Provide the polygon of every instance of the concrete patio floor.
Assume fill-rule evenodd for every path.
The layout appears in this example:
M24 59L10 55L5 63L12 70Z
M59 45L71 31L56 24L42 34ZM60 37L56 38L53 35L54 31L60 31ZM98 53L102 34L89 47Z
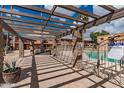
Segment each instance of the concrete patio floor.
M102 88L116 88L120 87L106 80L104 80L92 74L87 72L87 71L82 70L78 71L75 71L68 66L59 61L58 61L54 59L49 55L35 55L35 57L33 56L28 56L24 57L23 61L20 65L22 69L21 77L19 82L14 84L9 84L6 86L3 85L3 87L7 87L22 88L26 87L29 88L39 88L37 87L44 88L56 88L60 87L67 88L97 88L95 87ZM66 64L68 64L67 62Z

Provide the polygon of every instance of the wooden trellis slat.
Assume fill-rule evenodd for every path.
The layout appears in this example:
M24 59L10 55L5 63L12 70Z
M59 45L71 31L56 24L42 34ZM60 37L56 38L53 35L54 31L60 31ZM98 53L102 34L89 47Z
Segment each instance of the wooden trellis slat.
M36 11L46 13L50 15L51 15L51 10L40 8L27 5L28 6L24 5L18 5L16 6L20 7L33 10L34 11ZM54 12L52 15L59 17L68 19L81 22L81 20L77 18L74 18L70 16L57 12Z
M2 23L3 28L17 36L20 37L17 32L16 32L6 23L1 19L0 18L1 25Z
M20 25L29 26L38 26L36 27L41 26L43 27L45 25L43 23L37 22L33 22L33 23L29 21L30 22L26 21L22 20L23 21L19 20L21 21L14 19L7 19L9 18L5 19L2 17L0 18L4 19L8 24L16 25ZM70 29L70 27L63 26L59 25L51 24L47 24L47 27L52 27L62 29ZM18 23L15 22L20 22ZM13 21L14 21L14 22L13 23Z
M116 8L110 5L98 5L101 7L107 10L112 12L113 11L118 10Z
M107 14L101 17L96 19L96 20L91 21L85 24L85 29L86 29L90 28L94 26L94 22L96 26L107 22L109 21L107 20L108 18L111 14L110 12L109 14ZM114 12L109 20L110 21L118 19L124 17L124 8L120 8L122 9L118 9L115 11ZM78 27L76 28L82 28L84 24ZM73 32L69 33L72 34L72 33Z
M26 17L35 18L40 20L44 20L47 21L49 19L41 16L30 14L25 13L21 12L13 11L15 10L10 10L2 8L1 7L0 12L9 14L14 15L25 16ZM71 23L58 20L51 19L48 21L55 22L65 24L72 25L76 25L72 23ZM79 20L78 19L78 21L79 21Z
M74 6L68 5L69 6L61 5L57 5L57 7L59 7L63 8L67 10L69 10L73 12L77 12L76 13L85 15L89 17L95 18L95 20L91 21L87 23L86 23L85 27L86 29L94 26L94 25L96 26L102 24L106 22L110 22L111 21L119 18L124 17L124 8L118 9L110 5L98 5L101 7L109 11L110 11L110 13L106 15L102 16L99 16L95 14L89 13L78 8ZM54 20L50 18L46 18L41 16L30 14L29 14L22 12L15 11L14 12L13 7L12 5L11 10L8 10L4 8L6 7L1 8L0 11L2 13L12 14L11 15L11 16L16 15L20 16L24 16L32 18L37 18L35 19L43 20L47 22L49 21L63 24L73 25L78 26L76 27L80 29L80 27L81 29L84 24L83 25L79 25L72 23L67 22L58 20ZM65 18L80 22L80 19L74 18L63 13L59 13L55 11L51 14L52 10L45 9L32 6L26 6L16 5L19 7L25 8L30 10L46 13L50 15L50 16L55 15L53 16L57 16L61 18ZM72 30L74 28L70 28L69 27L70 31L67 31L66 35L65 33L64 36L67 35L68 35L72 33L71 29ZM30 22L32 21L28 22L31 23L35 24L35 23L39 25L39 23L35 22ZM58 27L56 24L56 26L52 24L51 26L53 26L57 28L59 28L59 25ZM19 20L17 21L23 22L23 20ZM62 26L61 25L60 28L65 28ZM59 37L63 36L62 34L61 36L57 36ZM48 23L47 26L50 26ZM43 25L44 27L44 22ZM3 18L5 18L4 16ZM25 20L24 22L26 22Z
M95 14L89 13L85 11L83 11L78 8L71 5L66 6L68 5L58 5L58 6L69 10L74 11L80 14L81 14L94 18L98 18L101 17Z
M22 38L22 37L18 35L18 33L5 22L1 19L0 20L1 25L2 23L2 28L6 29L8 31L18 37L23 40L23 39L32 40L34 39Z

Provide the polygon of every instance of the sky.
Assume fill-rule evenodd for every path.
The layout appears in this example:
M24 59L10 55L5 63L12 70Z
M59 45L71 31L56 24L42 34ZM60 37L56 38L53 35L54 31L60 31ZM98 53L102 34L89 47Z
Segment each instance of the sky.
M96 27L93 27L89 29L87 29L87 32L85 34L85 38L90 39L89 36L90 38L90 33L92 32L104 30L110 33L110 34L123 33L124 31L124 18L120 18L120 19L115 20L109 23L107 23L100 25Z
M113 21L112 21L109 23L102 24L98 26L93 27L89 29L87 29L87 31L84 36L85 36L86 39L90 40L90 33L92 32L104 30L110 33L110 34L123 33L124 31L124 17ZM121 6L117 5L114 7L119 8L120 8L124 7L124 6ZM100 13L101 10L99 9L100 10L95 10L95 12ZM102 10L101 14L103 12Z
M85 32L84 36L86 40L91 40L90 35L91 32L100 31L104 30L110 33L111 34L121 33L124 32L124 18L121 18L116 20L109 22L111 23L105 23L98 26L93 27L89 29L87 29L86 34ZM93 6L93 13L94 13L98 15L102 16L109 13L110 12L98 6ZM57 13L58 12L61 10L61 12L65 12L65 14L72 15L73 15L73 12L63 11L62 9L58 9ZM124 7L124 6L120 5L114 5L114 7L119 8L117 9ZM66 36L67 38L71 38L71 34L70 36Z
M124 18L120 18L122 19L118 19L113 21L112 22L103 24L96 27L93 27L89 29L88 28L85 34L84 37L89 40L90 38L90 33L92 32L104 30L110 32L112 34L124 32ZM89 5L83 5L83 7L79 6L81 5L76 5L74 6L79 8L80 7L83 9L85 9L89 12L96 14L100 16L101 16L105 15L109 13L110 12L98 6L96 6L94 5L93 7ZM77 17L76 13L71 11L67 10L57 7L58 8L54 11L61 13L65 13L64 14L74 17ZM74 23L74 21L68 20L66 19L53 16L51 17L54 19L63 21L72 22ZM53 7L54 6L48 5L43 6L47 9L51 10ZM114 5L114 7L119 8L117 9L124 7L124 6L120 5L121 6L117 5ZM19 8L16 8L15 11L24 11L22 10L16 10ZM38 20L30 18L32 20L37 21L41 21L39 20ZM16 17L20 18L21 17L16 15ZM36 12L37 15L42 15L40 14L39 14ZM29 13L33 13L31 10ZM93 18L90 18L90 22L92 19ZM7 7L8 9L11 7ZM87 9L87 7L89 7L88 10ZM26 18L24 17L23 17L24 19ZM66 26L65 24L64 26Z
M124 31L124 17L119 19L109 22L111 23L105 23L98 26L95 26L89 29L88 28L85 34L84 33L84 38L87 40L91 40L90 35L91 32L95 32L104 30L110 33L110 34L123 33ZM104 10L106 9L101 8L98 6L93 6L93 13L97 14L98 15L102 16L109 13L109 11ZM119 8L117 9L124 7L124 6L120 5L114 5L114 7ZM70 36L66 36L67 38L71 38L71 34Z

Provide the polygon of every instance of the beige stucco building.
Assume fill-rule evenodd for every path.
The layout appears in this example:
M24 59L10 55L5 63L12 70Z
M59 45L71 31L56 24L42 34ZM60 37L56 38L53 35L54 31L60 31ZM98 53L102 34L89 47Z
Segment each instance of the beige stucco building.
M119 34L110 35L106 35L98 36L97 39L97 44L98 42L100 46L100 50L108 50L109 48L108 49L108 44L111 42L113 42L112 39L113 36L114 38L113 37L114 42L122 43L124 43L124 33L117 33Z

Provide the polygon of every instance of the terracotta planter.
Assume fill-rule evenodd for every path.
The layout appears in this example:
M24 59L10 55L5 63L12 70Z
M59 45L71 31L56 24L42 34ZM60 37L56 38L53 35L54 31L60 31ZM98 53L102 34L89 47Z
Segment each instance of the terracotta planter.
M17 67L15 72L8 72L8 70L4 70L6 71L2 72L4 81L6 82L4 83L14 83L18 82L21 74L21 68L19 67Z

